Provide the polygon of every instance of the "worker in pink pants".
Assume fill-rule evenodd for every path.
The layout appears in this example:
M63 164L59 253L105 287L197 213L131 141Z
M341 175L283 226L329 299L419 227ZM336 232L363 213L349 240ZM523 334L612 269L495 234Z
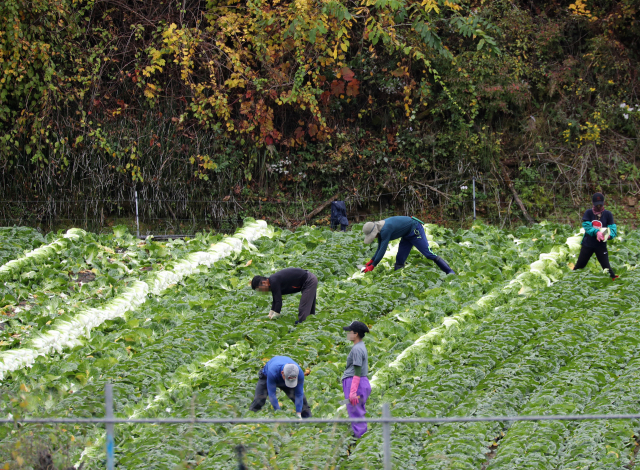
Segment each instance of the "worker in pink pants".
M366 413L366 402L371 392L371 387L367 377L368 367L368 353L365 345L363 339L365 335L369 330L365 323L354 321L348 326L343 328L347 332L347 338L353 342L353 346L348 356L346 368L342 378L344 397L349 400L349 404L346 405L349 416L353 418L363 418ZM354 436L359 439L367 430L367 422L355 422L351 424Z

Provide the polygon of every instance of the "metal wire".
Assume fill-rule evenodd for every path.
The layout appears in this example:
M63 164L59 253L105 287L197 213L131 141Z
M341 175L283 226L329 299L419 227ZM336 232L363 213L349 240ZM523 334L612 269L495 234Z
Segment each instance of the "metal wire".
M405 418L335 418L331 419L317 418L294 419L268 418L253 419L249 418L20 418L12 419L4 418L0 419L0 423L38 423L42 424L53 423L58 424L62 423L69 424L75 423L96 424L205 424L273 424L277 423L300 424L327 424L361 422L372 423L397 423L401 424L418 423L486 422L523 421L573 421L596 420L629 420L640 419L640 414L610 414L606 415L592 414L584 415L534 415L479 417L475 416L459 417Z

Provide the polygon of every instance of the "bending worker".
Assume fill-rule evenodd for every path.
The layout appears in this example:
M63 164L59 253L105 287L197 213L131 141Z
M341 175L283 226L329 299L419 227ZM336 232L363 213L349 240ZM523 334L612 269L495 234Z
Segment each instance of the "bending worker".
M301 323L310 315L315 314L316 300L316 295L318 280L314 274L308 271L298 268L287 268L273 274L268 278L261 276L255 276L252 280L251 286L253 290L257 290L265 293L271 291L272 295L272 304L271 309L268 315L271 320L280 314L282 306L282 295L292 294L302 292L298 310L298 319L295 324Z
M395 262L395 270L402 269L413 246L428 259L432 260L439 268L447 274L456 274L442 257L438 257L430 249L422 222L415 218L404 216L394 216L381 221L364 223L363 230L366 244L371 244L377 237L378 243L378 248L374 256L366 265L364 272L372 271L384 257L389 242L394 239L401 238Z
M256 386L255 397L250 407L250 411L258 412L264 405L268 396L274 410L281 410L276 395L276 387L284 391L288 398L295 403L296 414L301 418L311 418L311 413L310 408L304 395L303 387L304 383L304 373L297 363L290 358L285 356L273 356L259 372L259 379Z
M612 213L604 208L604 194L597 192L592 197L593 208L587 209L582 219L582 225L585 231L581 245L581 250L573 270L583 269L587 264L594 252L603 270L607 269L612 280L619 278L609 264L607 245L607 239L614 238L617 234L617 228ZM609 229L608 234L606 234L605 228Z

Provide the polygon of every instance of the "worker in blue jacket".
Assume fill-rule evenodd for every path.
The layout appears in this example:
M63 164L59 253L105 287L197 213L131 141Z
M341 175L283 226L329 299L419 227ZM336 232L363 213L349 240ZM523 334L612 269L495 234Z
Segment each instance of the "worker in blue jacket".
M249 409L252 411L258 411L265 405L267 396L275 410L281 410L276 396L276 388L280 388L295 405L296 413L299 418L310 418L312 415L303 390L304 384L304 372L294 360L285 356L274 356L259 372L259 378L255 392L255 397Z
M384 256L390 241L396 239L401 238L395 262L395 270L402 269L413 246L428 259L432 260L445 274L456 274L446 262L430 250L428 241L421 221L415 218L404 216L394 216L381 221L364 223L363 230L366 244L371 244L376 238L378 242L378 247L374 256L366 265L364 272L372 271L377 266Z
M583 269L587 264L594 252L603 270L607 269L612 280L619 278L610 265L608 257L607 240L617 237L617 228L612 213L604 208L604 203L605 199L603 194L599 192L592 195L592 202L593 206L584 213L582 220L582 226L585 231L581 245L581 250L573 270ZM609 233L606 234L605 228L609 228Z

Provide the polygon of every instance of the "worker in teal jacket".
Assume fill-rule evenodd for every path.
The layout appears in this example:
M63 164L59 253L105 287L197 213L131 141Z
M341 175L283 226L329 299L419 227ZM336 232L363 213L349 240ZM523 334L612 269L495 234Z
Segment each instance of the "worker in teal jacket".
M363 229L366 244L371 244L376 238L378 242L378 248L374 256L366 265L364 272L372 271L377 266L384 256L390 241L396 239L401 238L395 262L395 270L402 269L413 246L428 259L432 260L445 274L456 274L446 262L430 250L429 245L422 222L415 218L404 216L394 216L381 221L365 223Z
M608 257L607 240L617 237L617 227L614 221L613 214L609 211L604 209L604 194L597 192L592 197L592 208L586 210L582 219L582 226L585 231L581 245L581 250L573 270L583 269L587 264L594 252L603 270L607 269L612 280L619 278L611 267ZM605 228L609 228L609 233L606 234Z

